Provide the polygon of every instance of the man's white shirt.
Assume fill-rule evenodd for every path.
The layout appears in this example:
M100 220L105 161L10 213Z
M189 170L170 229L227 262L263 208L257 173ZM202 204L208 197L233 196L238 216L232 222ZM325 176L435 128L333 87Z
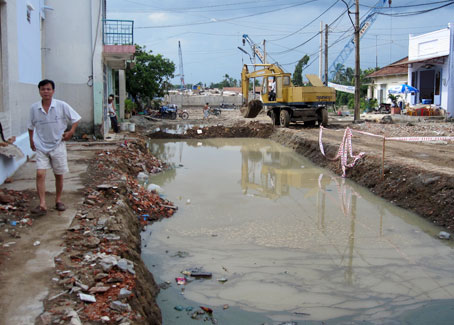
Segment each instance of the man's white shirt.
M79 121L81 117L70 105L63 101L55 99L53 98L47 114L42 107L42 101L37 102L32 105L30 109L30 117L28 127L29 130L34 130L33 138L36 149L41 151L47 153L55 149L62 140L62 137L69 124L73 124Z

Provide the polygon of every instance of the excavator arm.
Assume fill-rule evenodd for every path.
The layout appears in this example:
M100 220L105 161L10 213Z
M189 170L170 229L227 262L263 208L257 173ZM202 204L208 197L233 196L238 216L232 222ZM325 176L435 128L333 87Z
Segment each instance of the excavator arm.
M264 78L281 76L286 75L290 75L289 73L285 73L278 65L272 64L256 64L252 66L256 67L260 67L261 69L249 72L248 65L244 64L242 71L242 88L243 102L242 113L244 117L248 118L252 118L256 117L263 107L263 103L259 100L255 100L249 101L248 94L249 96L249 80L252 78ZM253 88L256 86L254 84Z

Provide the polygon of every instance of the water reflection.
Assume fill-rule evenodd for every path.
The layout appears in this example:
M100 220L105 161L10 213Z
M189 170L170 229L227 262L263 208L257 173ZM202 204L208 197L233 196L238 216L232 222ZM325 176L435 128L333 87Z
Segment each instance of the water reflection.
M180 204L179 212L172 218L153 226L154 231L145 254L151 256L163 282L187 267L200 266L213 273L214 278L228 277L229 281L223 287L214 281L206 281L186 286L185 298L217 306L226 304L264 313L276 320L298 319L293 312L311 313L306 319L318 320L345 317L358 320L396 319L403 312L416 309L429 300L454 298L454 284L452 250L448 245L435 239L438 229L417 216L395 207L348 181L316 167L306 160L281 146L265 140L211 139L200 142L196 141L167 143L159 151L185 167L176 170L176 178L169 182L163 174L157 184L166 183L165 189L170 199L178 201L178 197L185 195L192 200L190 205ZM190 257L176 260L163 251L175 252L182 249L189 251Z
M290 193L290 188L302 188L311 189L307 195L311 195L315 192L317 196L317 224L320 230L325 231L325 221L327 186L332 183L336 184L338 196L338 203L344 216L350 218L350 231L348 235L348 248L346 252L341 254L341 264L346 264L345 273L345 280L346 284L353 285L353 260L355 240L356 200L359 195L352 187L346 184L345 179L340 177L326 176L320 172L320 168L302 166L299 157L287 152L276 151L274 147L262 147L258 150L250 145L242 145L240 151L242 156L241 177L241 184L244 195L252 193L259 196L275 199ZM382 212L379 217L382 221Z

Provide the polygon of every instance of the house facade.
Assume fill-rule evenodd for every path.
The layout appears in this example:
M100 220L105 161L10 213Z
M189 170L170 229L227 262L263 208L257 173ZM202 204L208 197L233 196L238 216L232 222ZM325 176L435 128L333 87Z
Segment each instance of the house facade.
M401 64L409 59L406 57L372 73L367 76L370 78L371 82L368 87L368 98L373 98L377 99L378 104L385 103L391 103L391 101L388 97L388 91L390 88L399 84L407 83L408 79L408 69L406 66Z
M408 67L408 76L410 85L420 90L420 92L411 95L411 103L414 104L422 102L431 103L446 110L449 116L454 116L454 78L452 78L454 71L454 23L450 23L447 28L420 35L410 35L409 42L409 53L407 65Z
M41 79L52 79L56 82L55 98L68 102L82 117L76 135L93 134L99 137L104 137L108 134L107 97L112 93L119 97L120 108L119 115L123 116L124 108L123 104L126 97L125 84L125 70L132 59L135 51L133 43L133 21L110 21L106 19L106 0L86 0L70 1L48 0L0 0L0 120L5 138L16 136L15 146L23 152L23 156L11 157L0 153L0 183L13 174L33 153L29 147L27 126L30 105L40 99L37 84Z

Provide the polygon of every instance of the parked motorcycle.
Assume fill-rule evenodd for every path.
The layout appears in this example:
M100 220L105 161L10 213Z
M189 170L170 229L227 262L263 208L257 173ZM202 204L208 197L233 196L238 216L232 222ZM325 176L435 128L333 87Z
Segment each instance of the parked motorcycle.
M177 115L177 108L171 105L163 105L165 106L161 106L157 117L168 119L172 119L172 120L176 119Z
M187 120L189 117L189 113L185 110L178 110L177 108L178 116L184 120Z
M391 111L391 104L385 103L381 103L379 107L374 108L375 113L378 114L389 114Z
M217 116L221 115L221 110L220 108L212 107L214 108L209 108L208 113L208 115L213 115Z
M235 104L231 104L221 103L220 106L220 108L225 109L235 109L237 108Z

